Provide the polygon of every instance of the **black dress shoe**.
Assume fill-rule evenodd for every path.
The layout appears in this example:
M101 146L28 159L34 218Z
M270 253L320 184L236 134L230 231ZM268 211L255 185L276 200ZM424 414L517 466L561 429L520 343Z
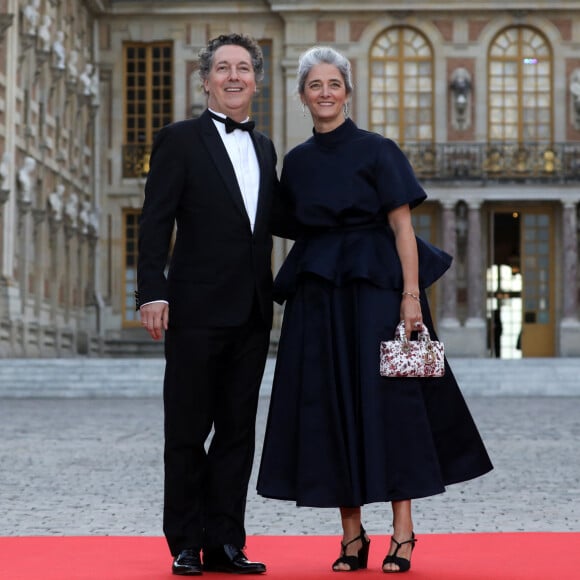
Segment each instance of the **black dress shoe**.
M176 575L194 576L202 574L202 567L199 550L191 549L184 549L174 558L172 566L172 573Z
M249 561L242 550L231 544L226 544L215 549L204 550L203 566L204 570L210 571L243 574L260 574L266 572L266 567L263 563Z

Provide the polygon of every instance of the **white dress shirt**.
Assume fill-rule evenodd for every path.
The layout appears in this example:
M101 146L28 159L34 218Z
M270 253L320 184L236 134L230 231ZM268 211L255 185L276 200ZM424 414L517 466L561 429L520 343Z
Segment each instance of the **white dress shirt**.
M214 124L218 130L233 166L253 233L257 208L260 174L258 161L255 149L249 132L238 129L226 134L225 123L213 119ZM226 115L210 109L212 113L225 119Z

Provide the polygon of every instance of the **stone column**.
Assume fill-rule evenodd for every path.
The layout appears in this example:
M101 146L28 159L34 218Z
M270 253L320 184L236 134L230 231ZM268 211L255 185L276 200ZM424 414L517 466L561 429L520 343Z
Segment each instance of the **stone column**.
M0 28L2 32L0 39L4 46L5 72L6 84L4 98L4 130L5 134L4 147L5 158L7 162L7 170L4 187L12 191L10 196L6 195L7 199L4 203L1 228L3 236L0 259L0 279L6 282L7 286L15 292L16 284L12 283L17 240L16 226L17 220L17 197L15 193L16 175L17 171L15 165L17 159L16 152L16 137L18 133L16 123L17 115L17 94L20 90L17 86L19 40L18 35L18 18L13 17L19 12L19 2L9 2L6 8L8 13L0 16ZM12 309L6 302L4 312L5 314ZM14 27L11 31L7 30L14 22Z
M10 196L10 184L8 180L9 170L9 163L10 157L8 153L5 153L0 164L0 245L0 282L3 278L3 265L5 261L3 249L4 249L4 240L6 228L5 229L4 207Z
M3 97L3 111L4 137L3 158L7 163L1 171L3 184L0 188L1 206L0 217L0 323L4 326L0 335L0 356L16 356L20 352L15 347L15 333L13 329L14 321L20 318L20 297L18 285L14 278L15 257L17 252L17 237L16 226L18 218L17 208L15 155L17 132L16 128L17 108L17 95L20 90L16 83L18 64L19 40L18 30L19 24L19 3L14 0L8 3L4 2L4 13L0 15L0 42L3 46L1 51L4 62L5 89Z
M457 280L455 263L453 263L448 271L444 275L439 284L440 292L441 314L441 326L454 327L459 327L459 322L457 316ZM442 220L443 240L442 249L455 258L457 251L457 240L455 210L456 202L451 200L442 200L441 203L443 207L442 216Z
M18 235L19 241L18 264L18 283L20 295L20 314L24 315L27 301L28 285L28 276L30 269L30 262L31 258L29 250L31 234L30 213L31 215L31 203L21 198L18 202Z
M578 284L577 280L578 250L577 209L576 204L572 202L564 202L562 216L563 234L563 320L578 320Z
M447 356L463 356L471 354L465 351L465 329L461 328L457 313L457 267L456 262L458 250L457 245L457 238L456 201L450 200L441 200L442 208L442 228L443 232L442 249L454 257L454 261L449 269L437 284L438 294L441 306L441 319L438 325L438 333L445 344Z
M33 262L35 266L33 274L34 276L34 285L33 289L34 297L34 315L37 320L39 319L42 305L44 298L44 287L46 271L46 246L44 238L43 225L47 213L45 209L33 208L32 210L33 222L32 245L34 253Z
M0 166L0 359L10 355L9 345L4 339L5 330L8 326L8 302L6 294L7 285L7 281L3 274L4 253L3 255L5 231L4 220L4 206L9 198L10 192L4 173L7 168L3 163Z
M468 321L474 321L483 320L483 305L485 282L485 278L483 270L482 237L480 208L481 206L481 201L468 201L468 225L467 259L468 295Z
M483 266L484 262L483 243L481 221L481 200L468 200L468 226L467 255L466 259L468 286L467 291L467 314L465 340L465 355L483 357L486 353L486 323L484 313L484 297L486 280Z
M563 251L562 262L563 266L562 283L562 307L563 315L560 324L560 356L580 356L580 321L578 317L578 283L577 279L578 269L578 229L577 202L567 201L562 204L562 247Z

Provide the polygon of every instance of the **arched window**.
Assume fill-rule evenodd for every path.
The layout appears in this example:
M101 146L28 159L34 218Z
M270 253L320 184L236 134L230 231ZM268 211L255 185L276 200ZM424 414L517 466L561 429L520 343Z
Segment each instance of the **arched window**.
M434 138L433 79L433 55L432 48L425 36L415 29L408 27L393 27L381 33L370 47L370 108L370 130L380 133L402 144L432 142Z
M500 32L491 43L489 50L489 86L488 101L489 105L488 132L488 141L513 142L521 143L530 142L550 142L552 138L552 58L551 49L545 37L537 30L527 27L510 27Z

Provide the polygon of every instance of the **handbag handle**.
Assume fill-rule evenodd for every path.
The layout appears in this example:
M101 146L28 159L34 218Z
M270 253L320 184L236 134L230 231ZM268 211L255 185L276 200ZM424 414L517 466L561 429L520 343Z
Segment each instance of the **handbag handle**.
M395 339L405 342L407 341L405 330L405 324L403 319L398 324L395 331ZM426 326L421 322L421 327L418 331L418 340L425 342L430 342L430 335L428 330Z

